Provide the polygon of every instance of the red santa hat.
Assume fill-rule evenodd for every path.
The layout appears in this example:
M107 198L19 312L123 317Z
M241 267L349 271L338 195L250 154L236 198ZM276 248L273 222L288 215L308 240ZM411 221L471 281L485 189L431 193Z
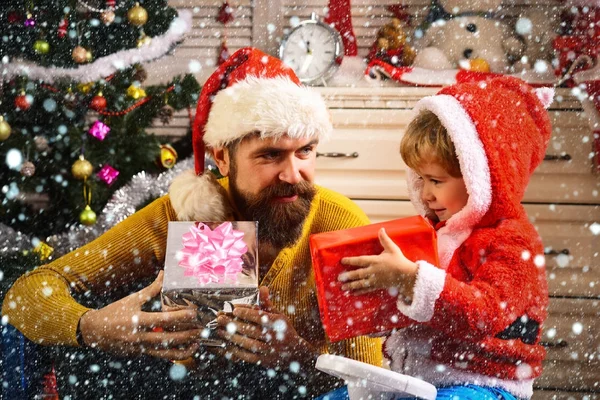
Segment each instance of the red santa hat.
M205 149L225 146L250 134L258 133L261 138L278 138L284 135L293 138L328 138L333 129L326 104L317 92L302 86L294 72L280 60L253 48L242 48L230 56L208 79L203 86L197 106L196 115L193 125L192 140L195 159L195 171L183 173L174 180L169 191L171 202L180 220L224 220L228 212L228 201L222 199L223 191L211 174L204 174Z
M554 90L550 88L534 89L523 81L512 77L502 77L489 80L452 85L442 89L438 94L421 99L415 106L415 111L428 110L434 113L446 129L454 145L469 198L466 206L447 221L443 231L437 232L441 266L448 263L455 250L476 226L488 226L504 218L515 218L523 212L521 202L532 172L543 161L551 133L551 124L546 109L552 103ZM422 214L429 214L427 206L420 198L422 184L414 171L409 171L409 191L412 201Z

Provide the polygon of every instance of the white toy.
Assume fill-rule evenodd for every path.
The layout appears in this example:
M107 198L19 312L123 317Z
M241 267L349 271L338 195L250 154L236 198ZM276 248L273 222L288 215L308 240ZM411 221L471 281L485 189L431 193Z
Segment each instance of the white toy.
M519 59L524 49L524 44L514 35L508 25L500 21L479 16L465 16L436 21L426 30L422 39L418 41L417 54L413 66L431 69L439 69L458 68L474 70L481 72L490 72L505 73L509 71L510 64L509 59ZM479 60L479 68L471 68L470 63L474 60Z
M435 400L437 395L437 389L432 385L422 380L368 364L340 356L326 354L318 357L316 364L316 368L331 375L344 379L348 387L348 393L350 400L390 400L399 396L412 397L428 400Z

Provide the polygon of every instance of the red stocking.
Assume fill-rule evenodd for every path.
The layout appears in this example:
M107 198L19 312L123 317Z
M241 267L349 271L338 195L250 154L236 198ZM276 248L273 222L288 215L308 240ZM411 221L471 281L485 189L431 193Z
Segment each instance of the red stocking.
M325 22L333 26L341 34L346 56L356 56L358 52L356 37L353 31L350 0L329 0L329 10L325 20Z

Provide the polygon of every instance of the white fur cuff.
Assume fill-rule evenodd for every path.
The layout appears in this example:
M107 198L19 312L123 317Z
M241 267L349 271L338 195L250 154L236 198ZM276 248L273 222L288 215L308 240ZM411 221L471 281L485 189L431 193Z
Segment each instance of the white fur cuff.
M445 271L430 264L425 261L416 261L419 267L415 284L412 302L409 306L399 298L397 302L398 310L408 317L418 322L427 322L432 318L436 301L439 297L444 287L446 273Z

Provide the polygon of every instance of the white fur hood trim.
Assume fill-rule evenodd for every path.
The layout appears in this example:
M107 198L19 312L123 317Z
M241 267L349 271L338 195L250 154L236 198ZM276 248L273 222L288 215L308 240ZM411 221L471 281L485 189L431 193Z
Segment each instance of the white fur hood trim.
M429 110L437 116L446 129L455 147L464 181L469 197L466 206L447 221L445 226L438 231L438 252L442 269L447 267L455 251L471 233L474 226L478 224L490 208L492 197L491 176L487 157L474 122L455 97L447 95L436 95L423 98L416 104L415 109L416 114L422 110ZM408 187L411 201L422 215L428 215L430 210L421 198L422 185L415 172L409 169L408 174Z

